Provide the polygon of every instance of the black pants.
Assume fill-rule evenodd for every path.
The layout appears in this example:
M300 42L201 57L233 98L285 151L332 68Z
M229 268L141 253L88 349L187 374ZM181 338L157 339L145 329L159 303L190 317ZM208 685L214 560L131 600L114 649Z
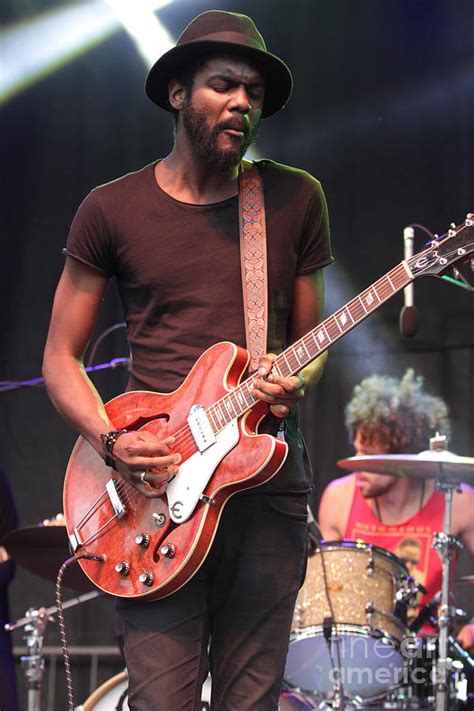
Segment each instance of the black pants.
M256 494L233 497L225 507L214 543L204 565L186 585L168 598L149 603L118 600L117 606L123 625L125 656L130 679L129 704L132 711L195 711L200 708L201 686L210 669L212 680L212 710L217 711L276 711L285 664L294 605L298 590L304 578L306 562L307 521L307 495L270 495Z

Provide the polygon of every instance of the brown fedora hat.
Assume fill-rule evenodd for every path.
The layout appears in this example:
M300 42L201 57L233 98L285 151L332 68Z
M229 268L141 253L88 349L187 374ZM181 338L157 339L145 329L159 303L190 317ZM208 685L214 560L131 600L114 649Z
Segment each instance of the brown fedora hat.
M280 59L267 51L263 38L250 18L246 15L218 10L211 10L198 15L186 28L180 36L175 47L162 55L152 67L148 75L145 87L148 97L156 104L167 111L171 111L168 99L168 88L170 80L176 77L183 68L208 52L218 50L231 51L252 60L265 75L265 94L262 114L263 118L270 116L280 110L289 99L292 88L292 77L288 66Z

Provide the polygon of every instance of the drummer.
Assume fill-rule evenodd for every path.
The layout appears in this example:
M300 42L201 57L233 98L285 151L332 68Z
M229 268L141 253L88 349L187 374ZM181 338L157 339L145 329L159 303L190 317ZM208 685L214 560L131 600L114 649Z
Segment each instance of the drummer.
M430 479L406 478L383 474L360 472L337 478L327 486L322 497L319 512L319 523L324 540L360 539L390 551L404 560L411 575L429 591L420 602L425 604L441 589L442 567L440 556L432 546L433 534L443 530L445 502L443 494L435 491L434 481ZM409 368L401 379L380 375L369 376L354 388L353 396L345 410L345 423L357 455L418 453L427 449L430 438L440 431L449 436L450 428L447 406L441 398L431 395L423 389L423 379ZM452 531L474 555L474 489L464 484L461 492L454 492L452 508ZM474 649L474 624L468 624L460 631L458 639L465 648Z

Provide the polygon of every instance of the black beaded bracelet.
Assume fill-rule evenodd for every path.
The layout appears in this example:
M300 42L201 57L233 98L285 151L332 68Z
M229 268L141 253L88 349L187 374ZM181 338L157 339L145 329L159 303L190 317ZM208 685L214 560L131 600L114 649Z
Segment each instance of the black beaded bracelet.
M115 461L112 456L114 446L121 435L127 432L126 428L120 430L110 431L104 434L100 434L100 439L103 447L104 453L104 460L106 465L116 469Z

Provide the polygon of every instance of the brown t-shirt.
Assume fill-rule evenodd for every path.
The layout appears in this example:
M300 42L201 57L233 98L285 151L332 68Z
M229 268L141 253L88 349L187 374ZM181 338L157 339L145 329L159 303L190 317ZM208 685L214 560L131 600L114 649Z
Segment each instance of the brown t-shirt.
M66 253L116 279L127 323L133 363L129 388L170 392L179 386L200 354L216 342L228 340L245 347L245 335L239 249L238 197L208 205L192 205L177 201L160 189L155 179L153 163L136 172L94 189L83 201L73 221L67 243ZM305 172L264 160L258 162L263 181L267 228L269 313L268 352L279 352L286 346L287 324L291 309L295 276L311 273L332 261L326 203L320 183ZM300 490L308 487L307 475L291 476L295 484L291 489Z

